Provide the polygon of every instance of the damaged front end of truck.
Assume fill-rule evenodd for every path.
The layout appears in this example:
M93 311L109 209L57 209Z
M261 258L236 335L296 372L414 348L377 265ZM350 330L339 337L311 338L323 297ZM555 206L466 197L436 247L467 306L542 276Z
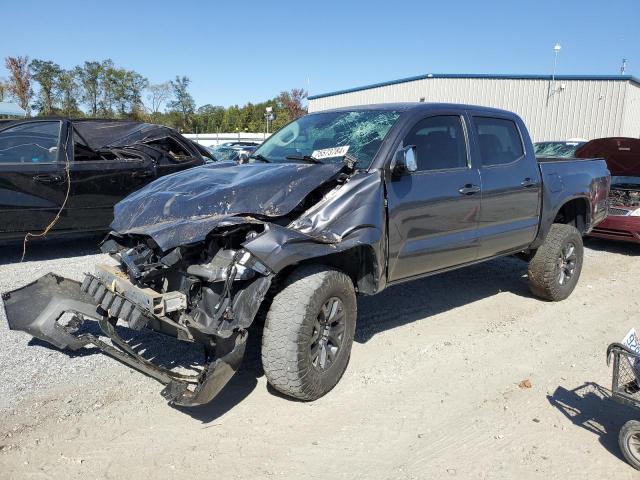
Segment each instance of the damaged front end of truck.
M214 398L239 368L244 355L249 328L279 275L294 265L320 258L329 263L342 263L360 290L370 294L380 289L384 255L384 190L380 173L357 170L349 163L316 164L291 162L282 164L210 165L189 170L160 179L126 198L116 206L112 231L102 244L102 251L109 254L115 262L99 265L80 282L49 274L17 290L2 295L10 328L28 333L59 348L76 350L91 344L108 355L166 384L161 394L172 404L187 406L204 404ZM159 367L144 357L117 333L117 323L134 330L146 328L204 346L206 360L197 374L188 375ZM88 320L96 321L108 341L89 333L77 334L79 325Z

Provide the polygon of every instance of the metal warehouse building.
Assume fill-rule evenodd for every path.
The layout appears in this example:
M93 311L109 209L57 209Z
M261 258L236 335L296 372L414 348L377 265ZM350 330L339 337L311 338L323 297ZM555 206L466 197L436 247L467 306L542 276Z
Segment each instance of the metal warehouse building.
M339 107L380 103L403 102L444 102L474 104L505 109L518 113L528 125L533 141L579 138L589 139L612 136L640 137L640 79L627 75L610 76L548 75L492 75L470 74L429 74L318 95L309 96L309 111L314 112Z

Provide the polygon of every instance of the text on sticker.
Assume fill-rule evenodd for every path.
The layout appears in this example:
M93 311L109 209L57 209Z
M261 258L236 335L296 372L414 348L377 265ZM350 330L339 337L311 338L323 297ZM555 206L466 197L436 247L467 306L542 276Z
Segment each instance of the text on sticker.
M318 159L337 157L341 157L346 155L349 149L349 145L344 146L335 147L317 150L313 151L312 156L313 158Z

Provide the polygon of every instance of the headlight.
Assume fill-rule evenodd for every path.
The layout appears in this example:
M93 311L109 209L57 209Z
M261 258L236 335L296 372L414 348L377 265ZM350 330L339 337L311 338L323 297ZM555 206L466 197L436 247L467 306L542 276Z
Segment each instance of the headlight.
M640 216L640 208L638 208L630 212L628 216Z
M245 251L237 263L242 266L252 270L260 274L265 275L269 273L268 267L261 262L249 252Z

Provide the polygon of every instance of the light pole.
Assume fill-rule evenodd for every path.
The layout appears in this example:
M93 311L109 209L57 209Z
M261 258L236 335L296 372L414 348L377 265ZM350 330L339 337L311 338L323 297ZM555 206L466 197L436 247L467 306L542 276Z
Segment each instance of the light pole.
M273 112L273 107L269 106L265 108L265 112L264 116L266 121L266 134L269 134L269 122L274 120L275 116Z
M557 65L558 56L562 47L559 43L556 43L553 48L554 48L554 54L555 52L554 60L553 75L552 75L554 83L554 89L555 87L555 77Z
M557 91L555 78L557 66L558 56L562 47L557 41L553 48L554 50L554 63L553 67L552 78L549 87L549 91L547 99L547 105L550 98Z

